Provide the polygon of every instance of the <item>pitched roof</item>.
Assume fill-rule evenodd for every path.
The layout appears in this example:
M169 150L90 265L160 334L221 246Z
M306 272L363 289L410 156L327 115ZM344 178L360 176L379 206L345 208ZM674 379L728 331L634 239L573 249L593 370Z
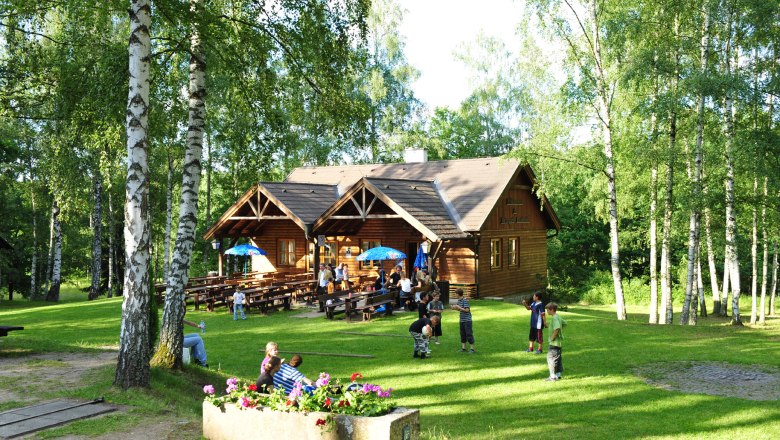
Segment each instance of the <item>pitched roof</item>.
M516 159L493 158L487 158L434 161L419 163L405 163L302 167L294 169L287 178L286 182L304 182L337 185L342 189L349 188L362 177L435 181L460 217L463 231L479 231L502 194L518 171L520 164Z
M466 238L467 234L461 230L458 224L459 217L452 206L448 206L447 198L441 196L436 183L431 181L373 178L366 178L367 182L371 184L376 191L383 195L393 204L398 206L407 220L415 219L439 239Z
M251 188L229 208L210 228L204 235L205 241L215 237L234 235L234 230L242 231L247 228L252 229L252 224L258 227L263 218L258 218L263 207L253 205L253 198L258 192L270 200L285 215L301 227L305 232L338 198L337 187L333 185L327 185L312 183L259 182Z
M301 219L302 222L309 225L314 223L319 217L323 213L338 199L337 187L333 185L275 182L262 182L258 184L266 189L268 194L275 198L289 210L294 215Z

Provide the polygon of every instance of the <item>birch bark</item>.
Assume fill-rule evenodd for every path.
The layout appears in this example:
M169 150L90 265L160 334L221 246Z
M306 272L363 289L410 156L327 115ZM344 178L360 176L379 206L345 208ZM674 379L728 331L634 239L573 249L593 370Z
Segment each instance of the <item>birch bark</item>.
M53 262L54 244L55 239L54 226L55 217L59 212L55 199L53 197L50 220L50 238L48 247L46 268L45 283L42 292L47 295L50 287L51 275Z
M163 272L163 278L164 282L167 282L169 274L170 262L170 243L171 239L172 217L173 195L173 159L169 152L167 159L167 177L166 200L166 220L164 241Z
M100 173L96 171L93 181L93 195L94 199L93 224L94 229L92 251L91 278L91 285L88 299L93 300L98 298L100 294L100 283L102 267L102 213L101 209L102 191L102 186Z
M705 205L704 210L704 229L707 248L707 255L710 279L710 283L713 300L713 314L717 316L720 312L721 303L720 298L720 290L717 277L716 259L713 247L711 229L711 212L709 208L708 188L704 174L702 172L702 192Z
M725 148L726 170L725 188L726 216L726 255L728 260L729 274L732 296L732 325L742 325L739 307L740 287L739 263L736 239L736 220L734 196L734 159L733 155L734 141L734 120L736 112L731 91L727 91L725 111L726 117L726 133ZM726 73L731 75L731 56L727 54L726 59Z
M688 248L688 258L686 286L683 308L681 315L681 324L695 324L697 313L690 313L692 295L698 292L698 275L696 274L699 251L700 223L701 209L700 205L702 149L704 132L705 93L701 91L698 98L696 139L694 155L694 161L692 181L691 208L689 221ZM708 66L709 22L709 12L705 6L703 21L700 54L700 71L702 76L706 75Z
M46 301L51 301L55 302L59 301L61 276L62 250L62 234L60 220L59 222L60 209L55 199L52 211L53 246L52 270L51 283L46 297Z
M758 238L757 209L754 201L752 208L752 223L751 246L751 311L750 324L752 325L757 322L757 279L758 275L757 266ZM755 201L757 196L758 182L758 177L754 173L753 186L753 200Z
M30 293L29 300L38 300L37 270L37 259L38 255L37 236L37 218L35 198L34 178L32 170L32 159L30 159L30 188L32 215L32 244L33 250L31 262L31 276Z
M621 272L620 271L619 234L618 226L615 164L613 155L610 92L608 93L606 83L606 74L602 59L599 15L596 0L592 0L590 4L591 9L593 32L592 36L594 57L596 72L596 80L599 99L600 118L604 128L604 153L606 161L605 173L607 178L609 203L610 247L611 253L610 260L615 296L617 320L626 320L626 314Z
M772 277L772 284L769 293L770 299L769 312L769 316L775 316L775 297L777 296L778 276L778 250L779 246L777 241L775 241L774 246L773 258L772 269L773 274Z
M148 142L147 138L150 83L150 42L151 8L148 0L131 0L129 12L130 19L129 58L129 90L126 116L127 148L128 152L124 230L125 254L124 295L120 336L120 347L114 383L124 389L132 387L148 387L150 378L149 355L149 304L150 226L148 220L149 207L148 196L149 189Z
M762 244L763 248L762 265L762 279L761 286L760 309L758 320L758 324L765 324L766 312L766 299L768 275L768 270L769 246L766 219L766 205L768 202L768 179L765 175L763 185L763 198L761 218L762 232Z
M179 368L182 363L184 302L184 288L187 282L197 223L198 196L201 172L201 161L205 123L205 102L206 90L205 79L206 67L197 17L193 22L193 28L190 40L189 90L189 114L187 144L184 161L178 230L168 283L158 348L152 360L152 364L170 368ZM190 0L190 9L194 17L199 16L202 5L201 0Z
M114 235L115 231L114 216L111 189L110 183L107 189L108 199L108 232L107 232L109 241L108 264L107 295L108 299L114 296L114 278L115 270L114 272L115 256Z

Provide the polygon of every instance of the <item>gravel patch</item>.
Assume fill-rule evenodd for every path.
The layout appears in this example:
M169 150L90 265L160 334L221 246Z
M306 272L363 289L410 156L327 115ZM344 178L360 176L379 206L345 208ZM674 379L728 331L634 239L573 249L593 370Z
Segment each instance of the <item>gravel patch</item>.
M780 369L776 367L763 365L748 365L732 364L721 362L671 362L647 364L634 370L635 374L643 379L650 385L658 388L686 393L723 396L762 401L771 400L780 400Z

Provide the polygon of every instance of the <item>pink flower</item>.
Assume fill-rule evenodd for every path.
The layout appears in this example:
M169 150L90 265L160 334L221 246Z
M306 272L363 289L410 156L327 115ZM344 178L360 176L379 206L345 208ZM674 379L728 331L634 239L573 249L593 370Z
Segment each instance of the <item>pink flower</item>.
M289 394L289 397L292 399L302 396L302 390L303 386L301 382L297 382Z
M237 385L233 384L231 385L229 385L226 389L226 393L229 394L234 391L237 390Z
M242 397L241 400L241 407L242 405L245 409L246 408L252 405L252 402L248 401L250 400L245 397Z
M230 377L232 378L227 379L226 384L230 386L231 385L236 386L238 382L238 379L234 377Z
M320 373L319 377L315 384L318 388L320 387L327 386L328 384L330 379L330 375L324 372L323 372L321 373Z
M213 395L215 392L215 390L213 386L211 385L205 385L203 388L203 392L207 394Z

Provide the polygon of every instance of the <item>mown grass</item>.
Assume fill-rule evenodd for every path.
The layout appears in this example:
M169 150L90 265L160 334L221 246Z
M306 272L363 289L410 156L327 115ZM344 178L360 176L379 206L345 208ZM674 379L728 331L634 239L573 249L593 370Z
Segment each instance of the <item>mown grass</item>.
M107 400L132 407L130 418L112 416L108 421L82 421L46 435L120 431L140 420L166 411L188 419L199 417L202 385L213 382L219 390L229 374L251 382L256 378L264 344L270 340L278 342L281 350L365 354L376 356L372 359L308 355L300 369L312 378L324 370L343 380L360 371L368 381L391 387L400 406L420 408L423 438L515 439L548 437L573 438L731 438L735 437L772 438L780 431L780 409L775 401L753 401L736 398L685 394L653 388L632 373L636 367L653 362L691 360L779 366L777 350L780 339L780 320L771 319L765 327L732 327L722 318L705 318L695 327L647 325L643 307L629 307L629 320L617 322L612 307L571 306L561 314L568 322L564 351L565 380L555 383L542 382L547 373L544 357L522 352L527 343L528 311L515 305L489 301L473 301L477 355L456 353L459 346L457 314L445 312L443 345L433 346L433 359L422 361L411 358L411 339L343 334L339 331L405 335L415 315L401 314L367 323L350 323L340 320L293 318L297 311L262 316L252 313L247 320L234 322L226 310L188 312L188 320L207 322L206 344L211 372L192 367L185 372L153 371L152 390L123 392L110 386L114 371L109 367L92 378L88 387L65 395L86 398L103 395ZM56 305L32 304L20 301L0 303L3 324L25 325L26 330L10 335L0 346L0 357L40 351L97 351L118 344L122 298L92 301L74 301Z

